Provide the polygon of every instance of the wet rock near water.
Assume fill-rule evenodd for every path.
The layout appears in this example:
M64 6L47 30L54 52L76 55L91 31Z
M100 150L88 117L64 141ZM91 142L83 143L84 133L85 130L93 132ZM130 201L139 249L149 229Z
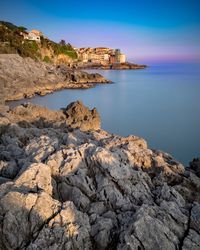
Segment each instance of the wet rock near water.
M146 141L136 136L123 137L111 134L100 129L100 119L96 110L90 110L78 101L59 111L53 111L31 104L22 105L1 115L0 162L0 249L111 249L131 249L135 250L142 249L152 250L157 249L191 249L196 250L200 249L200 179L198 175L198 165L195 159L192 169L186 168L171 156L158 150L149 149Z

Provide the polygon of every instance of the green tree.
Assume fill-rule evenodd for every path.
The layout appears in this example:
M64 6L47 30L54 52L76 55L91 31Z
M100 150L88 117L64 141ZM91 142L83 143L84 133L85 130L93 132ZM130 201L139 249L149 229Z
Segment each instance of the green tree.
M58 43L62 46L65 46L66 44L65 40L63 39Z
M27 28L22 26L20 26L19 25L18 30L23 32L27 31Z

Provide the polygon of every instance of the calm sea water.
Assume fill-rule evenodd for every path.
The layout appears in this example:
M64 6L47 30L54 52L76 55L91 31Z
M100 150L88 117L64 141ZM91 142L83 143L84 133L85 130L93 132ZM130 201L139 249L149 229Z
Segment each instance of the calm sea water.
M45 106L51 109L59 109L62 107L66 107L69 103L78 99L82 100L84 104L91 108L96 106L101 116L102 124L102 128L110 132L125 136L131 134L146 138L150 148L159 149L169 153L182 162L187 166L189 161L195 157L200 156L200 64L163 64L158 66L154 65L144 70L116 71L111 71L95 70L114 82L114 84L104 85L98 85L94 88L86 90L64 90L42 97L38 96L28 101ZM24 101L20 101L9 104L12 106L20 103Z

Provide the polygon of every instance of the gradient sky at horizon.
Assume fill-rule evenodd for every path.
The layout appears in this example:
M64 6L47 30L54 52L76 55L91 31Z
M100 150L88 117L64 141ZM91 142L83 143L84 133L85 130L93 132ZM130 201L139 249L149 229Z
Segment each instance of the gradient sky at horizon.
M145 63L151 61L200 61L200 0L170 0L166 1L158 0L139 0L110 1L106 0L98 1L84 0L86 1L42 0L15 0L9 1L1 0L0 7L0 20L9 21L17 25L21 25L31 29L35 28L43 31L43 33L51 39L58 42L60 39L64 39L76 47L90 47L104 46L114 48L120 48L131 59L136 62Z

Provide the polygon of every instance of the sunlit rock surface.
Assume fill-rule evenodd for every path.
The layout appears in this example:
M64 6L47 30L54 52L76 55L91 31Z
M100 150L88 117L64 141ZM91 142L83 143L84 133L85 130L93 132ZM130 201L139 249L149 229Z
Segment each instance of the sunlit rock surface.
M56 249L132 249L136 250L143 249L151 250L160 249L189 249L196 250L200 249L200 181L197 160L193 165L193 169L186 168L169 155L163 152L149 149L145 140L135 136L123 137L111 134L100 129L100 119L96 110L90 111L81 102L77 102L60 111L53 111L31 104L22 105L8 112L2 112L0 120L0 184L0 249Z

